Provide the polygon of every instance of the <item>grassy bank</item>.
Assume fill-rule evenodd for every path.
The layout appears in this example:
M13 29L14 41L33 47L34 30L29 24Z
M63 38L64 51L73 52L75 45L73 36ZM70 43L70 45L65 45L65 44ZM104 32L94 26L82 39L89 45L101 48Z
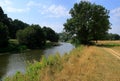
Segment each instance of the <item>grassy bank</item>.
M10 39L9 42L8 46L4 48L0 48L0 53L14 52L23 52L27 50L28 48L28 47L24 45L20 45L17 39ZM35 49L44 49L49 48L54 46L58 46L60 44L57 42L53 42L47 41L45 45L43 47L39 48L39 47ZM30 49L29 48L29 50L30 50Z
M9 42L8 46L4 48L0 48L0 53L13 52L21 52L27 49L28 48L24 45L20 45L18 42L18 40L14 39L10 39Z
M98 41L96 45L98 46L105 47L110 47L108 48L116 47L120 47L120 41L119 40L117 41L111 41L105 40L107 41Z
M34 64L30 64L26 73L27 74L22 74L19 72L17 72L15 76L6 78L6 80L4 81L120 81L120 69L119 71L120 65L120 60L118 59L114 56L105 50L104 51L103 47L95 46L81 46L79 47L78 47L71 52L69 53L71 54L66 54L63 56L62 57L58 54L54 55L56 56L51 56L47 59L44 57L42 58L40 62L35 62ZM118 47L117 50L119 49Z

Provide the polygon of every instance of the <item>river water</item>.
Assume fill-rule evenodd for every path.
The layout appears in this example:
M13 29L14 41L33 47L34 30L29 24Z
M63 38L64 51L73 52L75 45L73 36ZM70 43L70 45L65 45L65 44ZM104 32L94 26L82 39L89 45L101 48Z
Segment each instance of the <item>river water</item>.
M68 43L61 43L61 45L59 46L57 46L43 50L44 51L38 50L33 50L23 53L6 54L0 54L0 79L1 79L7 76L11 76L13 75L18 71L23 72L21 73L25 73L26 71L27 62L31 62L35 60L38 61L40 61L41 55L45 55L47 58L49 55L53 55L57 53L60 53L61 56L66 53L69 53L74 47L72 44Z

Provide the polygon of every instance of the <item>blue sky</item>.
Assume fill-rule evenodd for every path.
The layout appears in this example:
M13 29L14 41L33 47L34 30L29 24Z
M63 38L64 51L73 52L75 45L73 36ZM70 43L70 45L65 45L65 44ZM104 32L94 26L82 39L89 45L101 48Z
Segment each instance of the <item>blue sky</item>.
M41 26L46 26L50 27L56 31L57 32L62 32L63 30L63 25L66 21L66 19L70 17L69 10L73 7L74 3L81 1L79 0L0 0L0 5L8 16L9 17L13 19L18 19L23 21L29 24L39 24ZM116 33L120 34L120 0L87 0L93 3L100 4L98 5L103 5L106 9L110 10L110 21L112 25L112 29L108 32Z

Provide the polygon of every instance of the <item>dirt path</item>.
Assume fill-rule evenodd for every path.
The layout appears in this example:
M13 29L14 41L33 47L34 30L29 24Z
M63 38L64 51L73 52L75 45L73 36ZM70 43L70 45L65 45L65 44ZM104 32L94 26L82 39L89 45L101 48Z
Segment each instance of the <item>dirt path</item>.
M110 48L104 48L104 50L105 50L116 57L116 58L120 59L120 54L112 49Z

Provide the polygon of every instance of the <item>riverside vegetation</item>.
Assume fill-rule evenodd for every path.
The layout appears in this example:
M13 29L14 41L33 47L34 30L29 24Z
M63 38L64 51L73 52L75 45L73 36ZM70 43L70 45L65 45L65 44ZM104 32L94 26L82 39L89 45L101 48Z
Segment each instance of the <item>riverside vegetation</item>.
M27 48L32 49L44 48L46 44L46 41L54 42L58 42L59 37L57 33L52 29L49 27L43 26L42 28L40 25L34 24L30 25L24 22L17 19L13 20L7 16L7 13L6 15L1 7L0 8L0 52L9 52L13 51L11 52L16 51L14 52L18 51L18 52ZM15 42L18 41L17 43ZM12 40L13 39L15 40Z
M72 51L71 50L70 54L64 54L64 56L60 56L59 54L54 55L56 56L51 56L47 58L43 57L45 56L42 57L40 62L34 62L34 64L30 64L27 69L27 72L24 74L20 74L22 73L18 72L12 77L8 77L4 80L7 81L44 81L42 80L47 81L81 81L79 80L84 81L119 81L120 79L120 69L119 71L120 65L120 59L117 58L110 53L112 52L109 52L103 48L107 48L105 47L97 46L102 44L104 46L104 45L108 45L109 46L112 42L113 46L107 47L114 50L120 54L120 41L101 41L100 40L96 46L79 46Z
M33 49L29 49L26 45L23 45L19 44L18 40L16 39L10 39L9 42L8 46L4 48L2 48L0 49L0 53L10 53L23 52L28 51ZM45 45L40 48L36 48L36 49L40 49L41 50L46 49L51 47L58 46L60 44L58 42L54 42L46 41Z
M119 71L120 65L120 57L119 53L120 47L119 49L120 43L119 41L116 45L114 42L105 43L99 42L101 43L97 43L98 40L103 40L108 39L112 40L116 39L119 40L120 36L115 34L115 36L112 35L114 34L109 34L108 31L111 27L110 28L111 25L109 19L110 18L109 14L109 10L102 6L91 3L88 1L80 1L80 3L75 3L73 8L70 9L71 18L67 19L66 24L65 22L64 27L65 33L63 33L63 38L62 36L60 37L65 39L65 41L66 41L70 40L76 43L78 47L72 51L71 50L70 54L65 54L64 56L60 56L59 54L54 55L56 56L51 56L47 58L43 57L42 57L40 62L33 62L35 63L29 65L26 73L24 74L17 72L13 77L9 77L5 78L5 81L57 81L120 81L120 69ZM28 48L32 48L32 49L44 46L47 40L51 41L52 42L58 41L58 34L57 34L52 30L48 27L44 27L42 28L38 25L29 25L23 22L16 20L12 21L12 19L10 19L5 15L0 6L0 11L2 12L2 16L3 18L0 22L0 27L1 27L0 31L4 30L4 32L0 32L1 37L2 39L0 42L0 47L4 47L3 43L4 43L6 47L9 43L8 44L9 37L14 39L14 37L18 39L19 43L28 47ZM97 45L89 46L92 44L91 41L96 41ZM22 23L22 26L16 22ZM69 36L64 36L64 34L68 35ZM10 34L8 36L8 30ZM15 37L15 36L17 32L17 37ZM20 29L14 29L17 28L16 27ZM10 31L14 30L14 32ZM51 36L51 32L53 32L52 34ZM20 25L20 28L18 26ZM6 22L7 19L7 24ZM4 38L2 37L5 36ZM4 40L6 41L1 41Z

